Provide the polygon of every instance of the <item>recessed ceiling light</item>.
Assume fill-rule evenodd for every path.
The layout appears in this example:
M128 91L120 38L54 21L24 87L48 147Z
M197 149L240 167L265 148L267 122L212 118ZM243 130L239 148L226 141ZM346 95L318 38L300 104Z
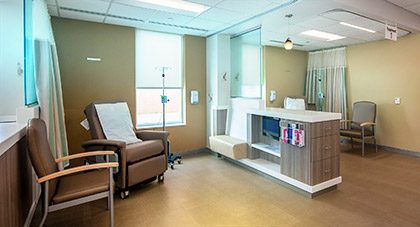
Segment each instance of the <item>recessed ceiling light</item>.
M136 0L138 1L156 5L172 8L178 9L186 11L195 12L199 14L205 11L211 7L195 3L185 1L181 0Z
M351 24L343 22L340 22L340 24L346 26L361 30L372 33L376 33L376 31L365 28Z
M304 35L311 36L319 38L327 39L327 41L330 41L342 39L346 38L346 37L330 33L320 31L316 30L311 30L300 33L300 34Z

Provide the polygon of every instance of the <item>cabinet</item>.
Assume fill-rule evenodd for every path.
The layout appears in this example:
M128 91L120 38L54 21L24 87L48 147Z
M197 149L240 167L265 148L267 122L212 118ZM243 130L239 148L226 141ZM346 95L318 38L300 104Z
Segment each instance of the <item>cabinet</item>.
M289 144L281 143L281 156L280 165L281 173L292 178L300 181L309 185L315 185L340 176L339 159L340 146L339 141L339 123L338 119L333 121L329 121L313 123L309 123L297 122L305 125L306 130L305 145L304 147L297 147Z
M297 192L309 193L311 197L327 189L335 186L341 182L340 168L339 120L342 114L336 113L310 111L288 110L277 108L263 108L248 110L247 117L247 142L248 144L247 159L238 160L238 162L277 179L296 188L301 189ZM299 147L302 143L296 146L288 143L281 142L281 132L279 141L275 127L272 126L264 128L264 117L274 118L279 120L280 131L286 132L280 128L290 127L304 130L304 146ZM295 136L292 141L299 138Z

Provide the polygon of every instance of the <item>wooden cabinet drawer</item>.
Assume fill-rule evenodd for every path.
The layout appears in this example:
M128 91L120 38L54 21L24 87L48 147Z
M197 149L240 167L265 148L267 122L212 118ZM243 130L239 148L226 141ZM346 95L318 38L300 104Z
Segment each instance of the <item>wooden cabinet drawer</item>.
M335 120L333 121L329 121L314 123L311 124L311 137L314 138L332 135L339 134L340 125L339 124L339 120Z
M314 162L328 158L333 157L338 155L340 150L340 145L339 136L340 135L337 134L333 135L321 137L311 139L311 161Z
M311 185L315 185L334 178L338 177L340 174L340 167L339 156L335 156L330 158L311 163Z

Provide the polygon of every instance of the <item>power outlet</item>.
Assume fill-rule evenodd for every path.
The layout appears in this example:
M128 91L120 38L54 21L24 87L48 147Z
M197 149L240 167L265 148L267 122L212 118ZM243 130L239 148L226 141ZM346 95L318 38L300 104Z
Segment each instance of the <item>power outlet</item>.
M401 99L398 97L396 97L394 101L395 104L397 105L401 104Z

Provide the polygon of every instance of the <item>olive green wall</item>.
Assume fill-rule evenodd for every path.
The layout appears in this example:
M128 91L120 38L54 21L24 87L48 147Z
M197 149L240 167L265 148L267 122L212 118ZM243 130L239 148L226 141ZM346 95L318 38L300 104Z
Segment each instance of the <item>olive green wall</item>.
M267 107L282 107L285 96L303 95L305 83L308 53L305 51L292 50L288 51L282 48L267 46L263 46L263 98L265 96ZM269 101L269 94L270 90L276 90L276 99L273 103Z
M348 65L347 74L347 85L349 113L352 113L352 106L354 102L362 100L374 101L377 105L377 132L378 142L380 145L420 152L420 141L418 137L420 134L420 118L418 118L420 111L420 71L419 67L420 59L420 34L413 34L408 36L400 38L396 41L385 40L349 46L347 49L347 61ZM401 105L394 105L394 97L401 97Z
M126 100L129 106L133 122L135 122L135 28L58 18L52 17L52 24L57 46L62 82L67 133L70 153L74 154L82 151L80 144L90 139L90 133L82 128L79 123L85 118L83 111L88 104L95 100ZM205 123L206 112L205 100L206 44L205 38L189 36L184 36L183 40L184 56L184 78L186 97L186 126L166 128L171 133L170 138L173 152L201 148L206 146ZM200 103L196 105L189 104L189 90L198 90ZM98 57L103 59L99 62L85 61L87 57Z

